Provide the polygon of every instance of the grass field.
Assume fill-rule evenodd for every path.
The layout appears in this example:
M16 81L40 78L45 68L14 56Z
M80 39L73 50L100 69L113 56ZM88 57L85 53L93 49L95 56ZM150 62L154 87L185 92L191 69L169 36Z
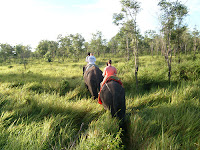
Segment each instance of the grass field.
M124 85L126 93L126 130L119 129L119 122L116 118L112 118L109 112L104 110L102 105L98 105L97 100L90 99L90 95L85 86L82 75L82 68L85 64L84 58L76 62L70 59L60 62L55 61L50 63L40 60L33 60L28 63L26 71L23 65L18 63L2 64L0 70L0 149L7 150L11 150L36 149L40 150L45 149L66 149L95 150L108 149L113 150L120 149L136 149L140 150L149 149L184 149L200 149L200 54L194 61L191 56L182 56L182 60L179 65L173 57L171 84L168 83L168 68L163 56L140 56L138 77L139 83L138 89L136 89L134 71L134 60L127 61L123 58L112 58L113 64L118 69L118 76L122 81ZM104 58L97 58L97 64L102 71L106 62L111 56Z

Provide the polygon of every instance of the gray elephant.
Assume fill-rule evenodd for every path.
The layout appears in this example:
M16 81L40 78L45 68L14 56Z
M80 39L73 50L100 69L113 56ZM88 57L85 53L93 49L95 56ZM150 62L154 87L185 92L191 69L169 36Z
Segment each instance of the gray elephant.
M91 94L91 95L94 99L98 98L98 93L100 90L100 83L101 83L103 79L102 72L96 65L92 65L91 67L90 65L88 69L87 67L84 71L84 81L86 85L87 86L89 91Z
M104 108L105 109L109 109L111 112L112 117L116 116L118 118L123 121L124 121L125 117L126 106L125 101L125 90L122 85L121 85L117 82L112 80L104 84L101 90L100 95L100 99Z

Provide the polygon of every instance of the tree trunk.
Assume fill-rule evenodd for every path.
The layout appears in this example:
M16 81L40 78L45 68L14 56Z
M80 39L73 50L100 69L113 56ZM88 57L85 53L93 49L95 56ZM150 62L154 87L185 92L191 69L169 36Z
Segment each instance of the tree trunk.
M184 48L185 46L185 53L187 56L187 44L185 44Z
M194 37L194 48L193 46L194 52L194 59L196 56L196 46L197 40L196 42L196 37Z
M131 59L130 58L130 52L129 48L128 37L126 39L127 52L127 60Z
M136 92L138 89L138 76L137 78L138 72L138 61L139 63L138 56L138 51L137 38L134 40L135 39L132 40L133 44L133 49L135 61L135 72L136 86Z
M172 56L172 52L170 44L170 32L169 30L168 37L168 49L167 56L168 70L168 80L170 86L171 80L171 64Z
M154 45L153 47L153 42L152 40L151 47L151 54L153 58L153 53Z

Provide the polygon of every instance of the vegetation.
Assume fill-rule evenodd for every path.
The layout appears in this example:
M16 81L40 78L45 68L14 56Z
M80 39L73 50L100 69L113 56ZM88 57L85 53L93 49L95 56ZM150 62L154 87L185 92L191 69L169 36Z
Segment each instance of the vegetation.
M199 105L200 99L200 81L199 54L197 54L197 59L193 60L193 55L183 56L183 62L177 65L176 59L172 59L172 68L171 85L169 86L167 72L168 68L164 61L164 57L156 56L156 59L151 56L140 56L140 72L138 75L139 82L137 91L136 89L133 65L134 59L128 61L124 58L112 58L113 64L118 70L118 75L121 79L124 85L126 92L126 129L119 128L119 120L111 117L110 113L104 110L102 105L98 105L97 100L92 100L84 84L82 76L82 68L85 63L83 58L78 62L73 62L73 59L68 59L63 64L56 60L52 63L40 60L29 62L25 71L23 64L15 63L10 64L6 63L0 66L0 111L1 115L0 122L0 145L1 149L134 149L199 149L200 140L199 142L200 131L199 127L200 121L200 109ZM108 55L105 59L97 58L97 63L102 70L104 68L106 60L112 57Z

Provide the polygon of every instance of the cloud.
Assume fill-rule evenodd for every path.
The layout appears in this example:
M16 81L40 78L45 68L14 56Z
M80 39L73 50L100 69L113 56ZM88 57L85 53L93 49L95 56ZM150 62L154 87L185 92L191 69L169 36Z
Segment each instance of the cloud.
M159 14L158 16L159 12L159 9L157 5L158 4L158 0L154 0L148 1L144 0L140 0L141 4L140 3L141 9L141 10L138 15L137 20L138 18L138 24L140 31L141 29L141 31L143 35L146 30L155 30L159 28L159 20L158 22Z

